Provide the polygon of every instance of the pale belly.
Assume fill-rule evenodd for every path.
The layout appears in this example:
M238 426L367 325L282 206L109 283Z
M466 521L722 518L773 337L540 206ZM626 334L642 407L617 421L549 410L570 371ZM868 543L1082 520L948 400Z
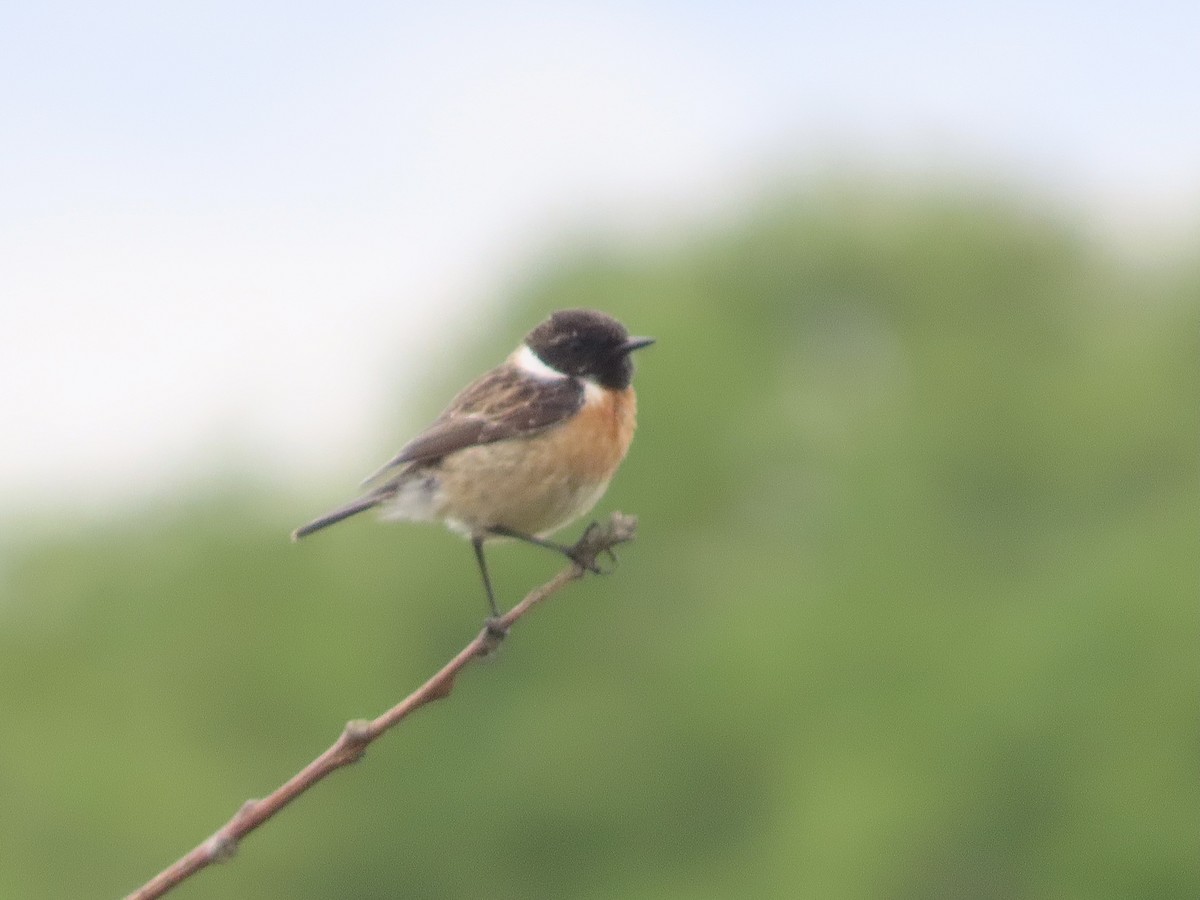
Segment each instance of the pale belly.
M531 456L520 441L463 450L444 461L438 474L439 488L435 516L445 520L450 527L468 534L499 525L527 534L543 536L554 532L590 511L604 494L610 478L597 479L593 473L582 473L567 465L546 465L542 454Z

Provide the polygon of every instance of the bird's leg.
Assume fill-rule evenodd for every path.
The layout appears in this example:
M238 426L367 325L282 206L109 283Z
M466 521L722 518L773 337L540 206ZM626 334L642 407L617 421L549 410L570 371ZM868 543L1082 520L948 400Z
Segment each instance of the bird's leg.
M506 629L500 624L501 616L495 598L494 592L485 558L483 547L485 536L481 535L474 535L471 540L472 545L480 571L491 613L485 624L489 634L493 639L500 640L506 635Z
M588 538L597 524L592 522L579 542L574 545L569 546L520 532L502 525L492 526L488 531L494 535L512 538L560 553L584 570L597 574L606 574L604 570L597 565L594 552L589 554L582 549Z

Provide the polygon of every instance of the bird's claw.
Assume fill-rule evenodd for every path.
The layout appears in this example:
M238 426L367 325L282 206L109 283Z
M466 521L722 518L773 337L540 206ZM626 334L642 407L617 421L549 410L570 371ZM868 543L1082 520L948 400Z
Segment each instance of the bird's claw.
M504 623L502 618L498 616L489 616L484 622L484 642L480 652L480 656L488 656L494 653L500 646L506 637L509 629Z
M594 521L589 524L577 542L568 549L567 555L581 570L601 575L611 574L618 562L614 549L615 545L632 540L636 527L636 517L615 513L604 524ZM611 563L607 566L600 566L597 561L600 555L606 555Z

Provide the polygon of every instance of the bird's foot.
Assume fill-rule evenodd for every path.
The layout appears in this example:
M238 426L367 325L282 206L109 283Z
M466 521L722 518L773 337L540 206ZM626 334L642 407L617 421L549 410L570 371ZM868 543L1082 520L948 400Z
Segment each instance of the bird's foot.
M632 540L637 526L637 517L614 512L606 522L602 523L594 521L590 523L576 543L566 548L564 552L581 570L603 575L609 574L616 568L617 560L614 550L615 546ZM598 558L602 555L607 556L609 564L605 566L599 565Z
M508 627L501 616L496 615L487 617L484 623L484 641L479 656L486 656L494 654L499 648L508 634Z

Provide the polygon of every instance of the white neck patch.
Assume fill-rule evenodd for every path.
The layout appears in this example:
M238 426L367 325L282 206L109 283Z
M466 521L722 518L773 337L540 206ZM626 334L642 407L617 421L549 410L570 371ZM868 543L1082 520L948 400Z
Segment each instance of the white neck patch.
M570 377L550 366L540 359L526 344L522 343L520 347L512 354L511 360L517 369L536 378L543 380L557 380Z

